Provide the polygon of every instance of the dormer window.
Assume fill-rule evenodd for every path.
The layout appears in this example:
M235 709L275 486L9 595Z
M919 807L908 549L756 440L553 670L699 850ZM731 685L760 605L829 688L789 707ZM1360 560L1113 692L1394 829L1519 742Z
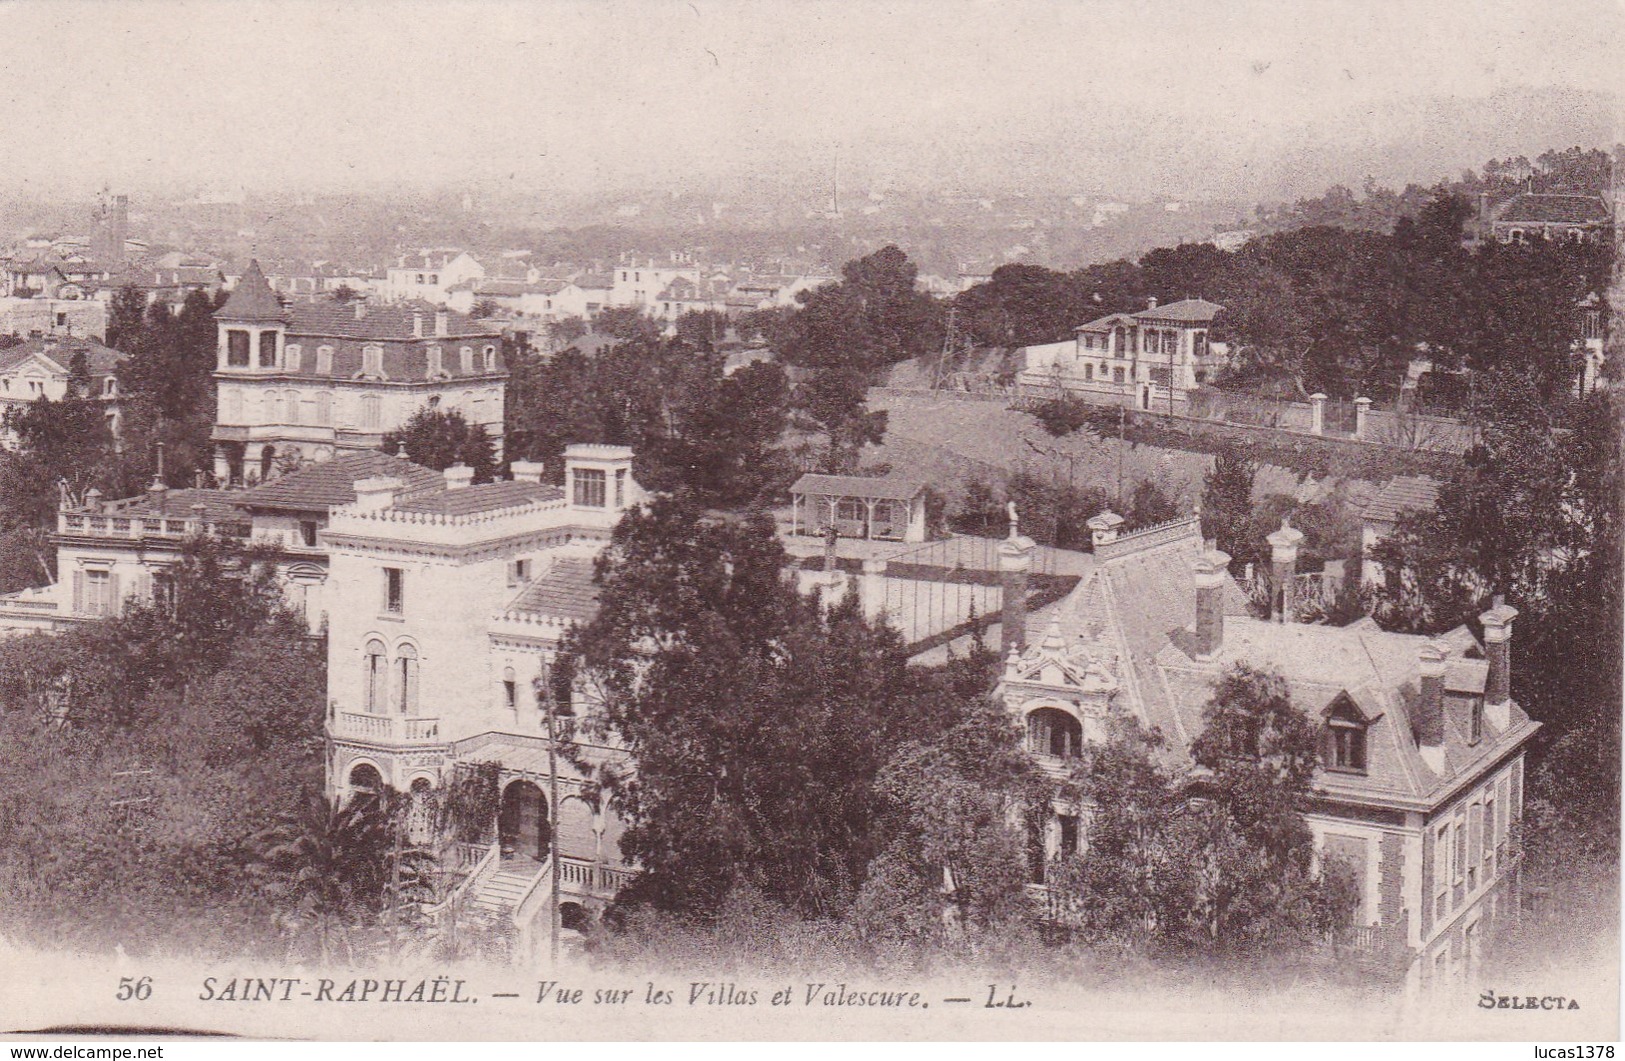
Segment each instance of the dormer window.
M1326 745L1323 757L1327 770L1364 774L1367 769L1367 729L1370 723L1345 692L1336 699L1326 713Z

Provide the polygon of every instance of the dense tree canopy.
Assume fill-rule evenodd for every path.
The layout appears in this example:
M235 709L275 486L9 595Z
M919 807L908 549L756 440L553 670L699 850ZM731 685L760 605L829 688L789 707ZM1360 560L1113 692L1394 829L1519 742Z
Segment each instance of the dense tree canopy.
M494 441L482 425L469 423L460 411L424 407L413 414L402 427L384 434L380 447L383 452L394 454L403 449L410 461L440 471L459 463L473 469L475 484L493 481L497 466Z

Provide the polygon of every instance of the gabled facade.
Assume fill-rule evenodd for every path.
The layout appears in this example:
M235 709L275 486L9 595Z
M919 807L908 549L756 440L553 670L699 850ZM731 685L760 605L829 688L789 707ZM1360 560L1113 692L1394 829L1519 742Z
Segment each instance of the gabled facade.
M301 302L283 306L271 289L254 262L215 317L218 325L215 477L224 484L268 480L286 458L321 462L339 454L377 450L385 433L402 426L413 414L426 407L457 410L492 436L500 456L507 372L502 362L500 332L423 302L370 306L366 303Z
M60 402L69 396L93 399L102 404L110 428L116 436L120 429L120 388L118 373L127 356L89 338L33 338L0 351L0 416L42 398ZM73 365L77 357L83 355L87 376L78 393L71 394ZM6 436L0 443L9 446L13 440Z
M1296 705L1322 733L1322 756L1304 812L1321 855L1334 854L1353 875L1359 900L1349 944L1362 951L1404 958L1412 983L1455 978L1472 968L1496 919L1513 914L1517 904L1525 747L1538 727L1510 697L1510 639L1515 610L1498 603L1482 616L1483 642L1464 629L1440 640L1384 632L1367 618L1345 628L1290 623L1297 540L1285 532L1272 536L1275 619L1254 619L1226 569L1230 558L1204 544L1193 517L1120 537L1109 520L1096 527L1096 567L1062 604L1041 640L1009 657L998 695L1026 728L1030 752L1053 777L1062 778L1083 742L1100 740L1107 711L1123 711L1164 736L1171 765L1189 767L1188 750L1203 728L1203 711L1222 672L1238 662L1281 673ZM1046 859L1086 847L1089 808L1057 799L1043 830Z

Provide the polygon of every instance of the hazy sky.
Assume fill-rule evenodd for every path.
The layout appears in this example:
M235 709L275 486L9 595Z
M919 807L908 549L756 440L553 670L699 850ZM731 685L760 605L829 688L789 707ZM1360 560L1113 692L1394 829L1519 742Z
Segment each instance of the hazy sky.
M840 152L856 170L906 173L911 150L972 156L1022 142L1055 152L1052 130L1096 122L1129 151L1136 138L1267 145L1284 131L1418 96L1485 95L1513 85L1619 88L1622 18L1620 0L1360 0L1081 2L713 2L492 3L461 0L433 3L15 0L0 7L0 69L5 69L0 185L45 182L69 190L160 183L333 186L504 180L572 189L679 175L773 175Z

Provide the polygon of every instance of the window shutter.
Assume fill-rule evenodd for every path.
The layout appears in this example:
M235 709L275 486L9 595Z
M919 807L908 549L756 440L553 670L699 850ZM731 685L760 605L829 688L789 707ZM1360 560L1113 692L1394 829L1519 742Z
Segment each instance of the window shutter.
M76 569L72 576L73 610L74 614L82 614L84 610L84 572Z
M121 615L122 607L122 599L120 593L120 580L117 572L110 572L108 582L108 600L106 604L106 614L112 616Z
M409 658L405 661L406 703L406 713L414 716L418 714L418 661L414 658Z

